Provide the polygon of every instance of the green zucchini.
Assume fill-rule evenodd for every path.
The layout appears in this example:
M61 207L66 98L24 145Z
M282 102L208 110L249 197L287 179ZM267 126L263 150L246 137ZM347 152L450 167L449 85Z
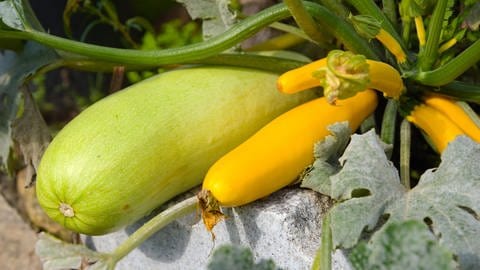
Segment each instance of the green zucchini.
M37 194L39 202L49 216L66 227L77 232L90 235L103 234L117 230L137 220L176 195L200 184L209 167L219 158L239 144L275 117L295 106L315 97L313 91L292 95L283 95L276 90L277 75L257 70L227 67L197 67L167 72L136 84L103 99L86 109L63 128L52 141L43 156L37 174Z

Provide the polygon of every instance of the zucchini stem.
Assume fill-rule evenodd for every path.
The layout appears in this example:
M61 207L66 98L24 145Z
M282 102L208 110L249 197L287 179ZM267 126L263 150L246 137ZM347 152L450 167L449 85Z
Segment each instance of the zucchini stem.
M151 219L143 225L115 249L111 255L111 266L113 266L130 252L137 247L153 234L161 229L173 221L190 213L196 210L198 202L197 196L192 196L171 207L160 213Z
M443 22L448 0L438 0L428 26L428 37L425 44L423 52L419 56L418 62L420 70L425 71L431 70L434 63L437 59L439 42L442 30Z
M69 217L74 217L75 215L74 209L68 204L64 203L61 203L59 207L59 211L64 215L62 216Z

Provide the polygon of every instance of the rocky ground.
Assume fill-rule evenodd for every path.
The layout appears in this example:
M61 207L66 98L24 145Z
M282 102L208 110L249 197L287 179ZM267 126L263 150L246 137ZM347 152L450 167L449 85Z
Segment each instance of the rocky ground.
M0 253L0 260L2 263L2 269L6 270L31 269L29 270L41 269L41 262L35 254L35 245L37 238L36 232L21 218L16 209L12 208L2 196L0 196L0 245L2 251Z
M24 170L19 170L15 180L5 175L0 175L0 260L1 264L0 269L5 270L31 270L42 269L41 262L35 253L35 246L39 231L45 230L71 243L77 236L71 232L66 230L48 218L38 204L35 195L35 187L25 188L25 175Z

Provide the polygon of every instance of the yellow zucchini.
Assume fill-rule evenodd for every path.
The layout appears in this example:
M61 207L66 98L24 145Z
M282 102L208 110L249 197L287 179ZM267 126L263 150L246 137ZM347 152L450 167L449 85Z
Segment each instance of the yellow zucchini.
M314 161L313 150L314 144L329 135L328 126L337 122L348 121L352 131L356 130L364 119L374 112L377 104L377 96L373 90L365 90L350 98L337 101L336 105L330 105L325 97L319 98L299 106L281 115L265 126L243 143L218 160L208 171L203 184L203 190L209 193L223 206L237 206L245 204L266 196L293 182L304 169Z
M328 63L327 58L323 58L284 73L278 78L277 87L280 92L291 94L315 87L320 86L320 80L313 75L314 72L322 68L326 68ZM370 82L367 87L369 87L383 92L385 97L397 98L404 92L404 85L400 73L393 67L385 63L367 59L366 61L369 66L369 72Z
M432 95L425 98L424 103L442 113L446 116L454 123L467 135L475 141L480 142L480 129L475 123L468 115L463 109L462 107L457 104L454 100L444 97Z
M450 142L460 135L464 135L468 136L476 142L480 142L480 129L462 108L451 99L435 95L431 95L424 98L424 103L416 106L414 108L407 117L407 120L411 122L426 133L434 147L439 153L443 152Z
M256 70L227 67L198 67L167 72L144 81L116 93L96 103L84 111L59 132L47 149L41 161L37 176L37 195L41 205L49 216L69 229L85 234L96 235L111 232L137 220L174 196L200 184L209 167L219 158L246 139L268 122L285 111L315 97L312 92L291 96L283 95L275 89L277 75Z
M412 123L426 133L431 142L438 152L443 152L448 145L448 143L454 140L457 136L465 134L460 128L445 115L439 111L425 104L421 104L414 107L414 108L406 118L410 122Z

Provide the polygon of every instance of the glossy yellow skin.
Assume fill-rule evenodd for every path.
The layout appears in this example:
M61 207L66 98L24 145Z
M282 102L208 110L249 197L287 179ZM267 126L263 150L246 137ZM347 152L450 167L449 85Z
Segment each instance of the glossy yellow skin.
M299 106L281 115L265 126L246 141L217 161L209 170L203 184L203 190L209 190L222 206L237 206L245 204L266 196L294 181L303 170L314 161L313 148L314 144L329 135L328 126L337 122L348 121L351 129L356 130L363 120L375 110L377 103L377 97L374 90L366 90L350 98L338 101L336 105L330 105L325 98L319 98Z
M426 133L429 138L438 152L441 153L445 150L449 142L453 141L457 136L466 134L444 114L434 108L424 104L420 104L415 107L411 112L409 116L407 116L407 120L411 122Z
M453 100L446 98L438 96L430 96L425 99L424 103L442 113L447 117L463 131L467 135L475 141L480 142L480 129L473 121L463 109Z
M294 69L282 74L277 81L277 87L280 92L291 94L315 87L320 86L320 82L318 78L313 77L312 73L318 69L326 67L327 63L327 58L322 58L322 59L315 61L301 67ZM403 81L398 71L388 64L382 62L371 60L366 60L369 65L370 83L368 87L381 91L388 97L397 98L401 95L404 89Z

